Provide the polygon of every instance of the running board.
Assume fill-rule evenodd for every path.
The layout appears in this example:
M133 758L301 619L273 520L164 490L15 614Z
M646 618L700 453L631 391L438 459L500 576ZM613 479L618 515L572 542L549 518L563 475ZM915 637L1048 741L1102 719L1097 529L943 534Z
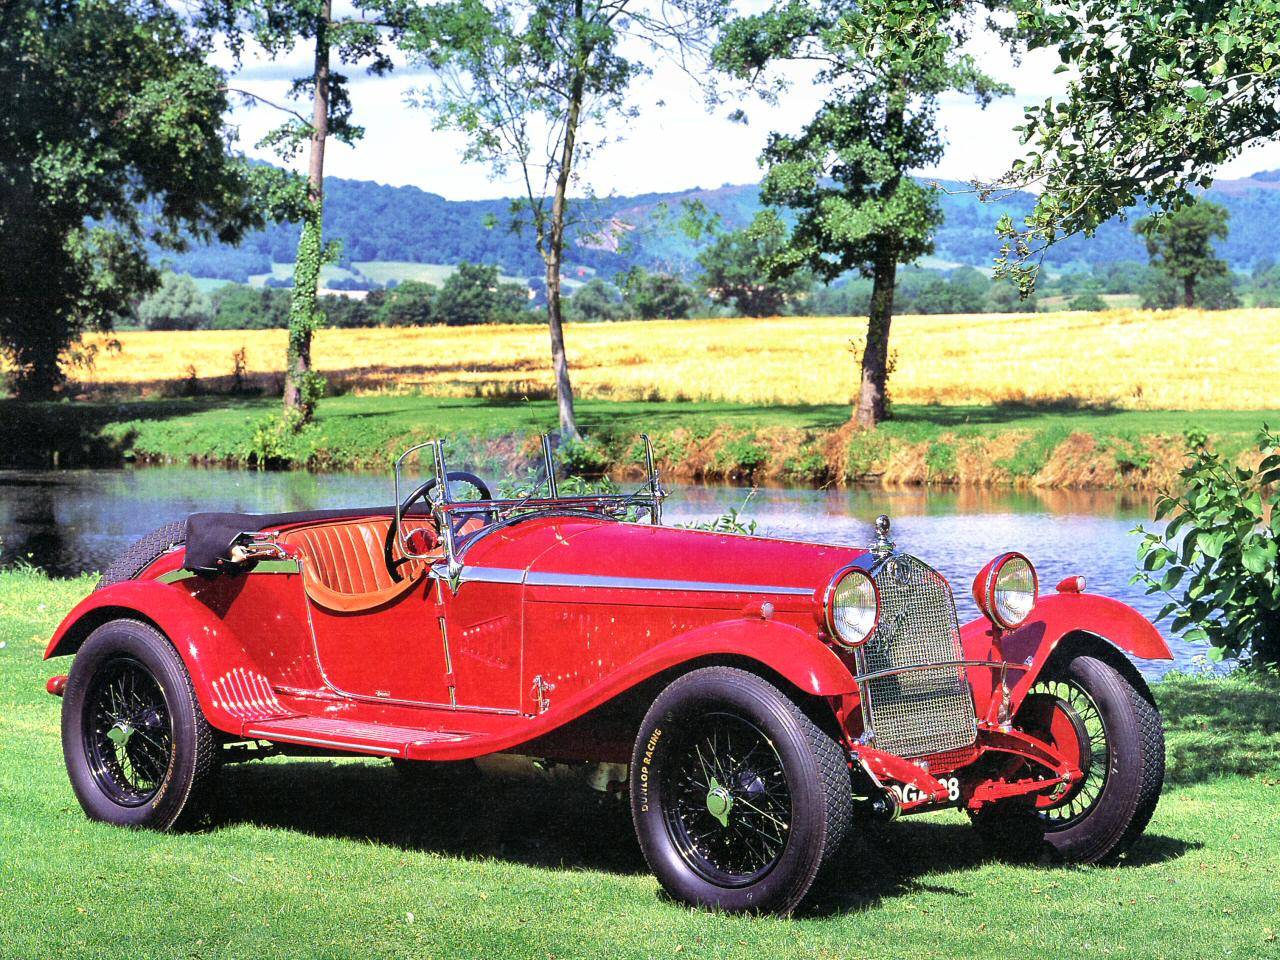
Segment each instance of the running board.
M300 717L243 724L242 734L245 738L300 745L323 750L332 750L377 756L417 759L443 744L456 744L474 738L473 734L443 731L430 731L415 727L401 727L324 717Z

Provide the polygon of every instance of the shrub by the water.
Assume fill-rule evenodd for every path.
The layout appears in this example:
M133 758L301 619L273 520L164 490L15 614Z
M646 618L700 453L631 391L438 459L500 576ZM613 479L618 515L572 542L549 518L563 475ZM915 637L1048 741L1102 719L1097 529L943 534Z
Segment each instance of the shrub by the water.
M1280 663L1280 576L1276 567L1280 541L1280 441L1265 425L1257 438L1259 461L1256 467L1236 466L1194 438L1190 464L1182 471L1182 489L1157 499L1155 519L1170 518L1162 534L1138 527L1140 568L1133 581L1145 584L1147 594L1163 593L1170 598L1156 620L1172 616L1172 628L1188 641L1207 643L1212 661L1232 657L1253 665Z

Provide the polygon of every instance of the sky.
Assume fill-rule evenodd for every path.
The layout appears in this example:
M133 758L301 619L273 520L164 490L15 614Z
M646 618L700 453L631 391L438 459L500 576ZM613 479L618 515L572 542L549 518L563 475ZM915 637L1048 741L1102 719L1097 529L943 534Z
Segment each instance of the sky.
M774 107L748 96L708 112L695 82L670 63L657 62L653 75L635 86L638 118L611 123L604 133L610 142L591 156L577 194L588 188L597 195L668 192L758 181L758 157L770 131L794 132L814 114L823 93L803 67L789 67L790 89ZM462 136L434 130L430 113L407 105L406 96L429 80L426 75L403 68L383 77L369 77L358 69L347 69L355 122L365 128L365 136L352 147L331 141L326 152L327 175L418 187L454 200L508 197L521 190L515 178L493 180L484 166L462 161ZM1020 152L1014 126L1021 121L1023 107L1059 92L1063 75L1053 75L1057 55L1039 50L1016 65L993 37L978 33L972 49L988 72L1018 91L981 109L969 98L951 94L940 102L940 119L946 131L947 151L937 166L919 173L959 181L996 178ZM233 84L276 103L286 102L290 79L309 72L310 52L300 48L274 62L249 49ZM250 156L279 163L274 153L254 146L264 133L280 123L284 115L260 103L247 102L236 106L231 122L239 128L239 146ZM1280 142L1256 146L1218 171L1219 177L1242 177L1261 170L1280 168ZM727 116L734 107L744 108L750 121L745 125L731 121ZM231 67L230 59L220 53L222 65ZM294 104L308 115L308 104Z

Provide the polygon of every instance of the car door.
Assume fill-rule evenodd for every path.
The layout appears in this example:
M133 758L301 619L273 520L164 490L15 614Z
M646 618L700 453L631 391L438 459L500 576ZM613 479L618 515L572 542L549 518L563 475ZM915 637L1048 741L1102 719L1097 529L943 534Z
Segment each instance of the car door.
M519 570L496 568L468 569L456 585L449 585L441 563L433 573L434 595L437 604L439 633L445 654L452 701L458 708L518 712L521 705L522 587Z

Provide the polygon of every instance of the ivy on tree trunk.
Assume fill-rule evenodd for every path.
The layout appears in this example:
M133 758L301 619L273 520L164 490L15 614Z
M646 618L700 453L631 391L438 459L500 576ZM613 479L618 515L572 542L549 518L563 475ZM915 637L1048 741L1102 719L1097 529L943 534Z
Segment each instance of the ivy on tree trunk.
M312 370L311 347L313 334L321 318L317 305L321 266L325 260L322 231L325 146L329 131L330 89L329 41L327 25L331 16L331 0L323 0L315 37L313 114L310 134L306 210L295 261L293 294L290 309L286 380L284 392L284 409L286 417L300 426L310 422L323 387L323 379Z

